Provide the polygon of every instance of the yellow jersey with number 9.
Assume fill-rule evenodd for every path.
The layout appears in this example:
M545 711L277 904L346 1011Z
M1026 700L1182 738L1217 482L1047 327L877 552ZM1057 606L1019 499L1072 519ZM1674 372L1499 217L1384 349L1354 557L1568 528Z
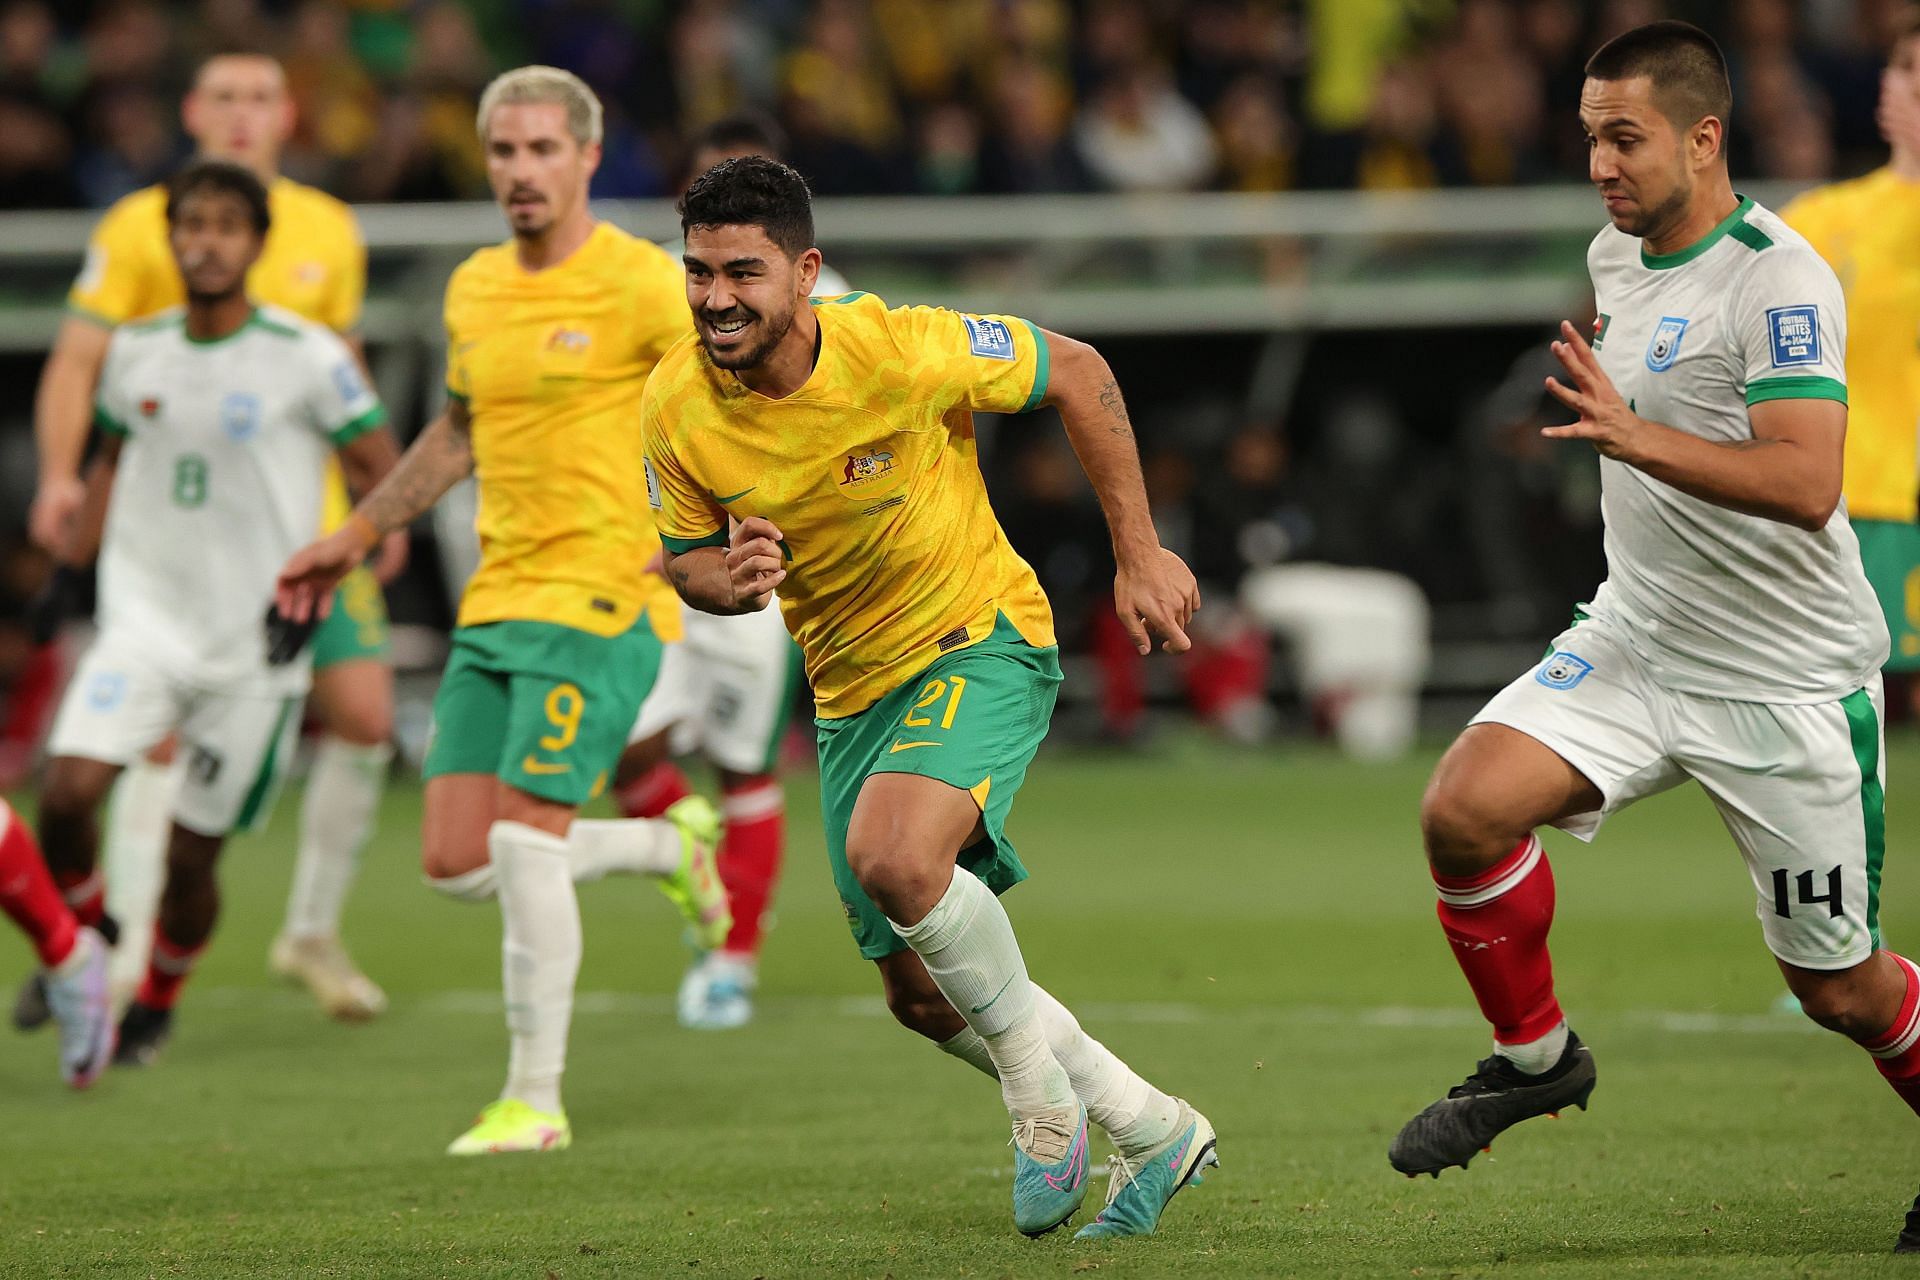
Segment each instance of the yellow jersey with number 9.
M802 648L820 717L855 715L917 675L942 655L986 639L1001 614L1034 647L1055 644L1050 608L1033 571L1013 549L992 512L978 462L972 412L1016 413L1039 407L1048 386L1048 348L1041 332L1024 320L922 307L889 308L872 294L856 293L812 303L821 333L817 362L804 386L784 399L767 398L712 364L695 338L669 352L651 378L644 397L650 496L666 548L679 554L700 546L724 546L730 518L767 517L783 532L788 575L778 590L785 620Z
M477 251L456 270L445 293L449 394L467 404L479 497L477 525L482 557L462 599L457 622L463 626L510 620L551 622L607 637L621 634L644 613L663 640L680 638L679 600L664 579L647 568L661 550L648 505L642 459L641 390L661 356L692 329L682 267L656 246L602 222L583 245L561 263L534 273L521 267L512 241Z
M312 187L279 176L268 186L270 227L261 256L249 271L246 288L254 301L278 306L343 334L359 325L366 284L366 250L351 207ZM156 185L129 194L109 208L91 234L82 270L68 293L69 311L110 328L178 306L185 302L185 289L169 245L165 187ZM330 460L323 509L323 532L337 527L351 507L337 465Z
M1860 178L1816 189L1791 202L1780 216L1809 241L1840 278L1846 300L1848 411L1844 492L1850 517L1913 523L1920 481L1920 185L1883 168Z

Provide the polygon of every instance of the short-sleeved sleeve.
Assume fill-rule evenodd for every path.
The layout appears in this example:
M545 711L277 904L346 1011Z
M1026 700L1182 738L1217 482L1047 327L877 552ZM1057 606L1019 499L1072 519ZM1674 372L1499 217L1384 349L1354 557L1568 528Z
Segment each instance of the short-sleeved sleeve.
M725 547L728 536L728 515L685 470L662 423L659 406L650 384L642 399L643 447L647 496L663 546L675 556L703 547Z
M343 212L342 241L338 252L340 260L329 274L330 288L317 318L338 333L353 333L361 323L366 288L367 250L357 219L349 209Z
M136 193L110 208L90 236L83 265L67 296L68 311L111 328L147 316L170 305L166 293L167 272L173 269L163 228L156 229L143 214L145 193Z
M306 402L312 427L328 437L337 449L387 423L387 412L346 345L335 333L312 329L303 340L310 344L307 351L310 382Z
M1813 251L1793 244L1767 247L1731 295L1729 325L1743 369L1747 405L1778 399L1824 399L1847 402L1845 305L1842 290L1832 270Z
M988 413L1024 413L1040 407L1048 391L1049 349L1044 334L1028 320L1004 315L972 315L931 307L903 307L889 312L889 323L903 353L916 361L922 382L941 401Z
M121 329L110 340L96 385L93 425L107 435L120 438L129 436L134 415L126 397L124 370L127 358L127 332Z

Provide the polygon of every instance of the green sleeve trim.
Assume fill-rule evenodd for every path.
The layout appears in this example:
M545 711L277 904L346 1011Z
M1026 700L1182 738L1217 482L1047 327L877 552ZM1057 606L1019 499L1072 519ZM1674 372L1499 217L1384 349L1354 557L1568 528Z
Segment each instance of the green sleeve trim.
M342 447L368 432L387 425L388 416L384 405L376 404L361 414L331 431L329 436L336 448Z
M1746 245L1757 252L1771 247L1773 241L1760 229L1748 223L1742 222L1730 229L1729 234L1732 239Z
M109 435L125 438L131 435L128 427L110 414L104 407L96 406L93 415L93 424L96 428Z
M1040 407L1049 389L1050 373L1050 349L1045 336L1041 330L1030 321L1021 319L1033 338L1036 349L1036 365L1033 386L1026 401L1020 409L1022 413L1030 412Z
M723 548L727 545L728 535L726 528L722 528L710 534L690 539L677 538L661 534L661 543L673 555L682 555L701 548Z
M121 322L113 319L100 312L84 307L69 301L64 308L67 315L111 330L118 327Z
M848 305L868 296L868 291L854 290L841 295L818 299L812 299L815 305Z
M1848 403L1848 393L1845 384L1833 378L1822 376L1795 376L1771 378L1750 383L1746 393L1746 402L1749 406L1768 401L1784 399L1817 399L1837 401L1843 405Z
M449 386L445 387L445 393L448 399L459 401L464 405L470 403L470 396Z

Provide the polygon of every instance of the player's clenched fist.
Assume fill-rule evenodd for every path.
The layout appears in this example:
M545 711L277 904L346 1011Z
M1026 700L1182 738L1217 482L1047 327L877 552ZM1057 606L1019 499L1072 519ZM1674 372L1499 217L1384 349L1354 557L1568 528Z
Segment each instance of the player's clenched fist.
M1120 563L1115 582L1115 601L1117 614L1140 655L1150 654L1154 635L1162 638L1166 652L1186 652L1192 645L1184 629L1202 603L1197 582L1191 570L1175 553L1158 546L1140 562Z
M726 563L735 601L745 609L756 610L766 607L773 591L785 578L785 551L782 534L772 522L762 517L750 517L736 524L731 533Z

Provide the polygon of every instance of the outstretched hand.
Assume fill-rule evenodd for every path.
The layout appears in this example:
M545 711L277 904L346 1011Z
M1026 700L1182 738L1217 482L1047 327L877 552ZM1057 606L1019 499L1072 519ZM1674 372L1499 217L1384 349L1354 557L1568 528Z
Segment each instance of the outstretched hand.
M1541 435L1555 439L1586 439L1604 456L1627 461L1636 436L1643 423L1606 376L1590 345L1570 322L1561 322L1562 339L1550 346L1572 382L1571 387L1552 375L1545 379L1546 390L1580 417L1572 424L1542 428Z
M347 574L361 563L369 549L350 524L295 553L281 571L276 582L274 602L281 616L289 622L297 624L328 616L335 587Z
M1115 606L1118 617L1140 655L1151 653L1153 637L1160 637L1167 652L1186 652L1192 645L1184 629L1202 603L1195 576L1181 558L1162 547L1157 547L1140 563L1120 563L1115 580Z

